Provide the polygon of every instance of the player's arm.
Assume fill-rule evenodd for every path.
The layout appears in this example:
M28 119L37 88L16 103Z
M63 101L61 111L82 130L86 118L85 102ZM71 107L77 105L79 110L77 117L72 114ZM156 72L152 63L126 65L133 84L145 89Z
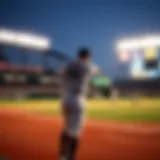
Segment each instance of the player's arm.
M99 67L97 65L93 64L91 70L92 75L97 75L101 73L99 72L101 72Z

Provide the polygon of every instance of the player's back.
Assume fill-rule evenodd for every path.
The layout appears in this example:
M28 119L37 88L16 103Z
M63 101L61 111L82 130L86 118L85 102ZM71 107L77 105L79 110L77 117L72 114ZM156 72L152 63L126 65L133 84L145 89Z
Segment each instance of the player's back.
M91 71L91 64L88 62L79 61L77 60L78 61L73 61L68 64L65 69L63 80L64 84L64 93L67 97L69 96L73 97L78 96L85 96L88 87L89 79L90 81Z

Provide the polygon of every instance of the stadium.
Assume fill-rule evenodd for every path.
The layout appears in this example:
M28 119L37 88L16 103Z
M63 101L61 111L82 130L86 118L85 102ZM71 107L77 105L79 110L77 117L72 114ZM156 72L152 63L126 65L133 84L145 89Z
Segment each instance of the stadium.
M0 82L1 88L0 97L4 97L17 98L42 96L43 97L56 97L60 96L61 89L61 85L59 73L60 68L68 62L71 58L65 54L59 51L55 50L51 48L52 45L49 39L45 37L29 33L15 31L4 29L0 29L0 39L1 47L0 45L1 50L0 55ZM91 96L100 94L102 92L109 95L109 90L111 82L109 78L104 75L103 76L100 72L99 76L93 77L91 84L91 89L95 94ZM35 57L38 61L37 64L31 64L33 63L30 59ZM102 87L104 91L100 91ZM32 41L29 40L32 39Z
M58 142L59 136L62 126L62 120L60 112L60 96L62 88L61 79L59 74L59 70L65 63L69 62L72 58L63 53L52 48L53 44L47 37L37 34L1 28L0 31L0 119L0 159L17 160L54 160L58 159ZM125 160L131 159L138 160L158 160L160 156L158 149L160 146L159 140L160 130L159 124L160 120L160 103L159 96L160 78L158 53L156 48L159 44L159 38L148 38L144 37L139 44L138 39L125 40L118 42L117 49L120 65L128 64L129 79L115 81L101 72L96 76L92 78L88 95L87 122L84 128L84 133L81 138L80 150L78 152L77 160L116 160L120 159ZM39 59L33 65L29 59L34 58L38 55ZM147 48L147 57L142 59L141 54L144 58L144 53L140 52ZM139 67L139 61L141 67L145 62L145 68ZM132 98L134 94L139 96L135 98Z

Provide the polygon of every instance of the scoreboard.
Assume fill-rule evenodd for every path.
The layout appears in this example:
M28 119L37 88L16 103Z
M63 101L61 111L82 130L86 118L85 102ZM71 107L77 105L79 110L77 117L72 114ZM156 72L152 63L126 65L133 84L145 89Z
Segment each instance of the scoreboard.
M143 37L145 38L137 39L131 39L127 41L123 41L122 43L119 43L117 52L118 54L119 59L122 65L124 64L128 64L128 72L130 77L134 79L145 79L160 78L160 37Z

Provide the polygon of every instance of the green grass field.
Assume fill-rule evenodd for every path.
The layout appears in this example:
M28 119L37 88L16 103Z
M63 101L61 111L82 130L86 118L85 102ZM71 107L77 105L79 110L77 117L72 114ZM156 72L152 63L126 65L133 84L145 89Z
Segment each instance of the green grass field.
M120 100L89 100L87 103L87 109L88 119L92 119L113 120L122 121L153 122L160 122L160 101L157 97L157 99L142 99L126 100L128 99ZM61 115L60 114L60 102L57 100L29 100L15 101L0 100L0 108L15 108L23 109L29 112L42 115L57 116Z

